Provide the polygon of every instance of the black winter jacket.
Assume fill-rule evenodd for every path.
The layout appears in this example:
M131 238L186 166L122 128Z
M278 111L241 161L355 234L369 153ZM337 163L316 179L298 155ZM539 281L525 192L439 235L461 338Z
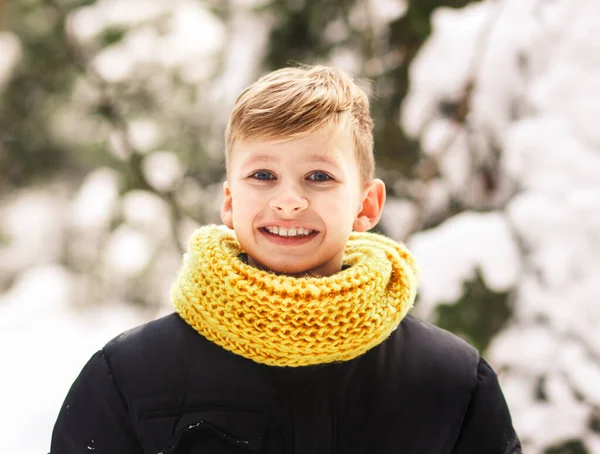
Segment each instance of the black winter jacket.
M265 453L276 454L353 454L510 454L522 452L506 404L494 372L472 347L453 335L410 316L406 317L388 339L362 356L347 362L296 368L268 367L233 354L204 339L175 313L129 331L114 339L92 357L74 383L59 414L52 437L51 454L169 454Z

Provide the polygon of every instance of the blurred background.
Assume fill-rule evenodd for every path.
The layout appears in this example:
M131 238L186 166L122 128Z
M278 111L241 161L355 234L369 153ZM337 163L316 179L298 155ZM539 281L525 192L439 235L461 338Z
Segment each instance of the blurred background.
M458 334L476 346L497 371L526 453L563 454L600 453L600 94L600 2L596 0L161 0L0 0L0 371L0 446L11 454L48 452L52 427L69 387L88 358L119 332L172 311L167 295L190 233L200 225L220 222L221 183L224 177L223 130L238 92L265 72L289 65L321 63L341 67L355 76L371 96L379 177L388 185L388 201L378 230L410 246L422 268L422 284L414 313Z

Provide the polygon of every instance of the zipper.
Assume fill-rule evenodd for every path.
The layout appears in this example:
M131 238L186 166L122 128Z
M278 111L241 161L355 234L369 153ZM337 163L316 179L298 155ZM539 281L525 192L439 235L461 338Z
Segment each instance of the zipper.
M286 398L286 414L285 427L287 427L285 439L286 439L286 454L293 454L295 450L295 428L293 407L292 403L292 399L293 391L287 393Z
M328 387L327 391L328 395L329 410L331 429L331 454L337 454L338 448L338 427L337 410L336 405L338 401L337 396L334 390L333 380L329 378L328 382Z

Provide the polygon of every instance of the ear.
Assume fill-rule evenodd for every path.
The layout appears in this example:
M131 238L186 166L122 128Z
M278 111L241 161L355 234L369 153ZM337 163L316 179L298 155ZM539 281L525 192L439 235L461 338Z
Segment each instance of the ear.
M223 185L224 197L220 213L222 222L229 228L233 230L233 216L232 197L230 188L227 181L224 181Z
M385 185L381 179L373 179L368 185L363 194L363 199L359 213L358 213L353 225L353 230L359 232L364 232L374 227L378 222L381 216L386 197L386 192Z

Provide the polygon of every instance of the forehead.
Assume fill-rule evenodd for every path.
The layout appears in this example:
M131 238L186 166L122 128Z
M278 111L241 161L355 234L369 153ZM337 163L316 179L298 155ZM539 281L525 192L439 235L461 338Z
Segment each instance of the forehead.
M282 138L278 139L264 138L257 138L250 140L243 139L236 141L231 150L231 158L238 163L263 163L276 162L291 159L297 159L303 162L318 163L335 163L342 164L342 162L354 157L354 144L352 134L346 128L333 132L326 130L319 130L294 138Z

